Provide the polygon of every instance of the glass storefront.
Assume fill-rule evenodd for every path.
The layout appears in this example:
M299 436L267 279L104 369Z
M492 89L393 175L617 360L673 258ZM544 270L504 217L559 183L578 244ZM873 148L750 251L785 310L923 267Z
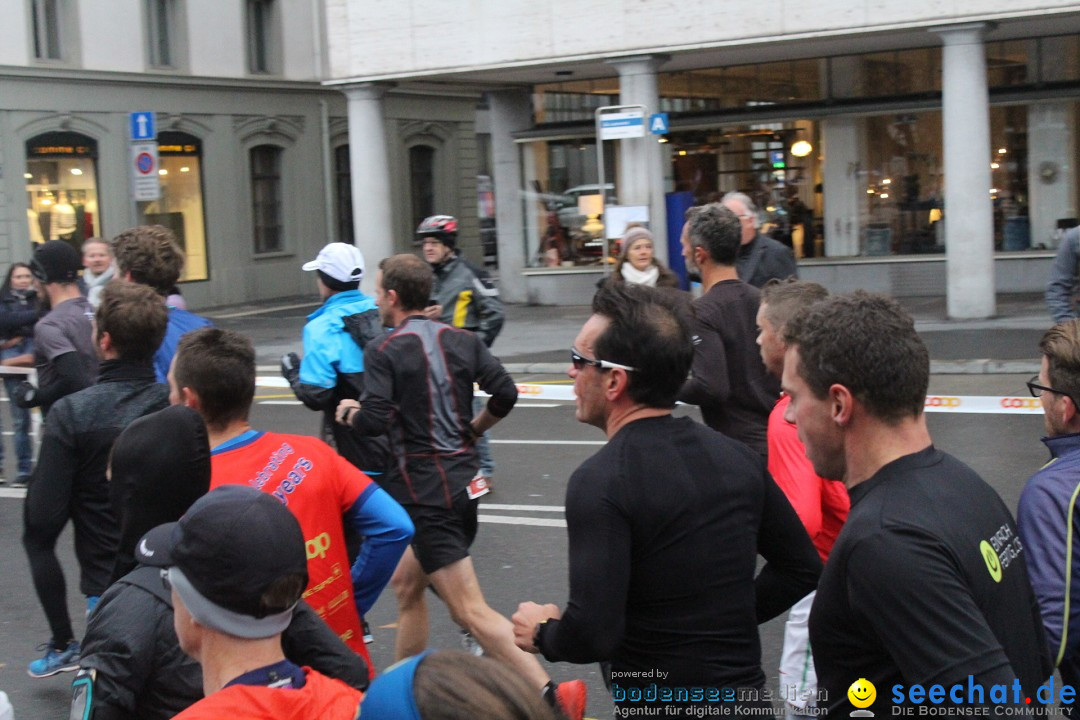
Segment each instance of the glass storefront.
M101 226L97 188L97 143L91 138L73 132L53 132L36 136L26 143L27 167L25 174L27 197L27 219L31 241L35 243L58 239L68 242L81 251L81 245L87 238L100 236Z
M941 85L941 47L937 46L857 55L659 74L660 110L670 112L673 130L662 139L667 193L688 193L696 203L714 201L727 191L747 192L758 205L763 231L792 246L798 257L882 256L944 253L946 221ZM1022 93L1080 81L1080 38L1070 36L986 43L992 149L989 157L970 159L990 165L994 219L994 246L996 251L1051 250L1056 246L1055 230L1075 222L1067 210L1080 204L1075 166L1053 157L1076 145L1072 130L1064 143L1061 128L1073 128L1080 108L1075 102L1044 98L1026 104L1018 101ZM604 234L578 201L579 195L598 193L594 140L590 131L595 107L618 103L617 78L538 85L534 97L538 131L550 131L553 138L576 129L578 137L521 141L526 218L526 256L533 267L598 263L601 259L589 242ZM826 242L825 214L831 202L856 226L858 241L843 246ZM617 149L610 142L607 193L613 197ZM844 172L830 172L831 187L826 186L826 153ZM823 116L824 101L836 108ZM838 134L834 113L844 121Z
M202 147L200 139L185 133L173 132L161 132L158 136L160 200L137 203L140 224L154 224L166 226L173 231L186 255L185 265L181 281L208 280L208 271L201 163Z

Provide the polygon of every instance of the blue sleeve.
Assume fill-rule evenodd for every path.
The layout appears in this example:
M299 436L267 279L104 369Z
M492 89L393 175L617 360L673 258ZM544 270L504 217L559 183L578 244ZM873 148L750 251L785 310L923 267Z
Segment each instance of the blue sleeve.
M413 537L414 526L406 511L381 488L373 483L357 500L345 514L344 519L364 540L361 550L352 568L351 572L357 609L362 616L368 612L390 579L402 555Z
M309 322L303 329L303 342L304 354L300 367L300 383L325 388L334 388L337 383L337 370L335 366L337 355L331 344L336 339L327 335Z

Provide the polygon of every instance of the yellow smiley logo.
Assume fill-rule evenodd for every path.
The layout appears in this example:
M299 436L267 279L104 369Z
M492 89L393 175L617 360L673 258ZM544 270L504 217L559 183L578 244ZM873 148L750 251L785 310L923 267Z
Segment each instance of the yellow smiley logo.
M980 544L979 548L991 576L995 582L1000 583L1002 578L1002 568L998 554L988 542L984 540Z
M873 704L876 699L876 688L870 681L864 678L860 678L849 686L847 695L852 705L861 709L866 708Z

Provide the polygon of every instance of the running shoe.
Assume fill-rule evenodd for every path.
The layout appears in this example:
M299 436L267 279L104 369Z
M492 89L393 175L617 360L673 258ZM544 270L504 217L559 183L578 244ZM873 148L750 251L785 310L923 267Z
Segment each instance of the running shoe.
M63 648L56 647L52 641L37 647L38 651L45 650L46 654L41 658L30 663L28 667L28 674L34 678L45 678L59 673L78 670L81 650L78 641L72 640Z
M30 481L30 475L18 475L12 485L10 485L14 488L27 488Z
M558 707L569 720L583 720L586 707L587 688L583 680L573 680L561 683L556 686L555 694Z
M86 614L86 618L89 618L93 612L99 602L100 596L86 596L87 607Z
M374 640L369 623L363 618L361 618L363 635L362 637L365 644L372 644Z

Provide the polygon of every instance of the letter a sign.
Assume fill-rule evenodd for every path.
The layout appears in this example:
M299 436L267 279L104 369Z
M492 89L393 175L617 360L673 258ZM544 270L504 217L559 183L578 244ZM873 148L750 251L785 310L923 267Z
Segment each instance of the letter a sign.
M669 130L669 119L667 113L655 113L650 116L649 121L649 130L651 134L658 135L668 134Z

